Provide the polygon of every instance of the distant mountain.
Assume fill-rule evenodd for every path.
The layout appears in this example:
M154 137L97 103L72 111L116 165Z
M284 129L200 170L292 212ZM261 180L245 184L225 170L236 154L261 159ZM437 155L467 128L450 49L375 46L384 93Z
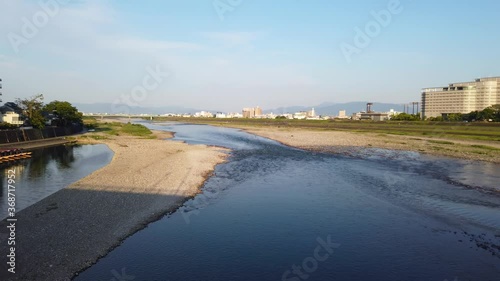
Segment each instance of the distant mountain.
M301 111L306 111L311 110L312 107L298 106L292 106L288 107L281 107L273 109L268 110L264 110L263 113L272 113L276 114L293 113Z
M306 107L304 106L300 106L282 107L268 110L264 110L265 113L270 113L272 112L276 114L289 113L294 113L298 111L307 111L312 109L313 107L318 115L327 115L334 116L338 115L339 111L346 110L346 114L349 115L356 112L365 111L367 102L359 102L337 103L332 103L326 102L319 105ZM403 111L403 107L401 104L383 103L373 103L372 108L373 111L381 112L385 112L391 109L398 111Z
M150 107L141 107L135 106L127 107L126 105L122 104L113 105L112 103L95 103L91 104L79 103L72 104L81 112L90 113L103 113L116 114L120 113L141 114L158 114L173 113L175 114L192 113L203 111L199 109L188 108L176 106ZM210 112L216 113L216 110Z
M321 105L315 108L317 114L324 115L338 115L340 110L346 110L346 114L350 115L351 114L362 111L366 111L367 106L367 102L351 102L347 103L340 103L331 105L323 106ZM372 111L381 112L385 112L393 109L397 111L403 111L403 107L401 104L385 103L379 103L373 102L372 108L371 106Z
M215 110L198 109L175 106L151 107L128 107L122 104L116 105L109 103L95 103L91 104L79 103L72 104L81 112L90 113L103 113L116 114L120 113L141 114L160 114L171 113L178 114L199 112L203 110L215 113L219 111ZM308 111L314 107L317 114L325 116L337 116L340 110L346 110L346 114L349 115L353 113L366 110L366 102L331 103L326 102L315 106L299 106L281 107L264 111L264 113L273 113L277 114L290 113L294 113L300 111ZM403 107L401 104L381 103L373 103L372 110L384 112L393 109L397 111L403 111Z

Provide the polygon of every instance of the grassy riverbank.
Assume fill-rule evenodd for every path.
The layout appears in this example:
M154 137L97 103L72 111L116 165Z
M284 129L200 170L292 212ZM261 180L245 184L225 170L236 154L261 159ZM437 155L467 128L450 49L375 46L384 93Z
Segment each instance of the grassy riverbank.
M500 123L495 123L473 122L469 123L461 122L427 122L423 121L419 122L394 121L380 122L365 121L317 120L250 119L237 119L193 118L162 118L156 117L154 121L175 121L223 126L242 128L248 127L259 128L308 129L322 131L341 131L365 133L375 133L393 135L413 136L433 138L444 138L466 140L500 141Z
M177 121L245 129L248 132L281 142L288 145L311 150L335 153L351 154L355 148L378 148L414 151L435 155L500 163L500 124L494 123L474 123L424 122L377 122L355 121L282 120L254 119L176 118L168 118L162 119L156 118L155 121Z
M128 135L140 137L145 138L156 138L156 136L146 127L140 124L134 124L115 121L110 120L109 122L105 121L98 121L92 118L87 118L84 122L85 126L89 131L89 133L85 135L88 137L102 136L100 137L113 136Z

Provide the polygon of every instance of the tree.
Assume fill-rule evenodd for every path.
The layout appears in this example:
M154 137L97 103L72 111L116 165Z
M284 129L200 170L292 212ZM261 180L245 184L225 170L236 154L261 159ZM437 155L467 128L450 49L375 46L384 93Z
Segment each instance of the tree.
M43 94L39 94L29 98L23 99L16 99L16 104L22 110L22 115L26 117L31 125L36 128L40 129L45 127L45 120L42 114L43 102L43 98L44 100Z
M473 111L469 113L464 115L464 120L469 121L467 122L472 122L478 120L479 112L480 111Z
M442 116L438 116L436 117L432 117L428 118L428 121L440 122L444 121L443 120Z
M416 121L420 120L420 116L417 114L400 113L390 118L392 119L389 120L398 121Z
M457 122L458 121L462 121L463 119L463 118L462 114L458 113L451 113L453 114L448 114L446 118L447 121L453 121Z
M72 106L72 104L66 101L56 101L51 102L43 107L43 111L50 114L50 113L54 114L57 118L57 125L62 126L67 126L73 123L79 123L79 124L83 123L82 118L82 113L80 113L76 107Z
M496 122L500 122L500 104L497 104L490 107L493 108L496 113L495 113L494 117L494 121Z
M464 120L473 121L489 121L490 119L496 122L500 122L500 104L496 104L481 110L483 111L473 111L468 114L464 115Z
M488 121L490 119L494 119L495 117L495 113L496 113L494 109L490 107L489 107L479 112L478 120Z

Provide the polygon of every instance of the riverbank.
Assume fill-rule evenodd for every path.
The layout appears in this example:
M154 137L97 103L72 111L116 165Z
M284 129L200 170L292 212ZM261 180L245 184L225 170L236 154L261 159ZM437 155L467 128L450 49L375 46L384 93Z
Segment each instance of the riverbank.
M184 201L199 193L201 187L216 165L224 161L226 154L219 148L165 141L172 134L163 132L155 132L154 136L142 137L124 135L104 136L100 139L98 134L83 135L79 138L89 143L105 143L115 154L110 164L85 178L63 189L35 204L23 210L16 215L16 274L7 272L6 256L9 252L7 242L0 244L0 254L2 252L0 280L71 280L75 273L79 272L90 266L129 236L182 205ZM5 220L0 225L0 241L6 241L10 234ZM22 188L22 182L17 182L16 188ZM110 272L110 280L114 276ZM117 268L118 273L122 268Z
M335 153L355 156L359 155L360 149L371 148L377 148L406 151L413 151L432 155L479 161L484 161L496 163L500 163L500 143L491 141L469 140L458 140L409 136L362 132L334 131L296 128L265 127L249 126L235 126L233 123L230 127L242 129L250 133L281 142L286 145L313 151L329 153Z
M75 142L73 137L56 137L55 138L51 138L39 140L19 142L13 143L8 143L0 144L0 148L13 148L29 150L34 149L42 148L46 147L62 145L71 143Z

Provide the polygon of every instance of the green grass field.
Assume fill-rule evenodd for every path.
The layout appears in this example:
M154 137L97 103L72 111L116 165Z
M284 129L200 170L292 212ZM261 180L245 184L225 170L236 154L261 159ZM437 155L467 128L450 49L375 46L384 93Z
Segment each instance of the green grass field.
M146 138L155 138L152 132L148 128L144 126L139 124L135 124L116 122L101 122L97 122L96 119L90 118L85 118L84 121L85 126L89 129L94 130L95 133L103 133L109 135L113 135L117 136L122 135L129 135L141 137Z

